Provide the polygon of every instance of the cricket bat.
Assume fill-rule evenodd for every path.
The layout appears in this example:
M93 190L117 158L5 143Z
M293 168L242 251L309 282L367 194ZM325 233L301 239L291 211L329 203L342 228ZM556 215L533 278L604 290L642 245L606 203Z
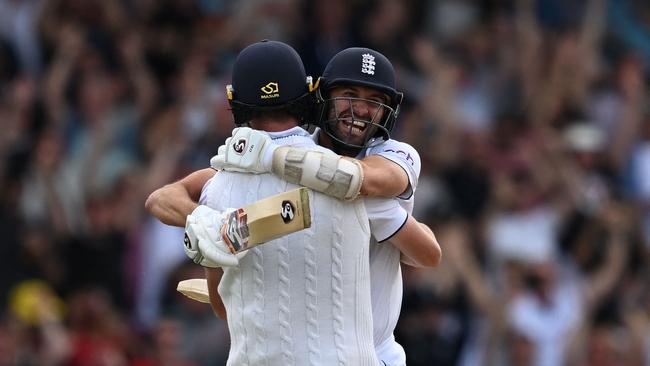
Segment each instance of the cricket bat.
M311 214L309 200L309 189L303 187L294 190L282 193L260 200L230 213L221 229L222 238L233 254L249 249L279 237L311 227ZM209 294L206 279L197 278L180 281L177 286L177 291L194 300L204 303L209 303Z
M265 198L231 212L226 219L221 229L221 234L224 241L229 247L233 255L256 246L291 233L311 227L311 214L309 200L309 188L302 187Z
M177 286L177 291L178 291L189 298L203 303L210 303L209 293L206 279L198 278L193 279L189 279L180 281Z

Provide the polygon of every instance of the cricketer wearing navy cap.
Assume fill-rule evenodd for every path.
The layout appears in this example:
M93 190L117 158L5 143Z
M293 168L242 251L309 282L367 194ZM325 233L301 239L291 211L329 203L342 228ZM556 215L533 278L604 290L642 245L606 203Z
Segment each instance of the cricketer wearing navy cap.
M307 77L300 57L293 48L283 42L264 40L247 47L238 54L233 67L232 84L226 87L228 100L232 110L236 126L246 126L253 119L261 113L268 113L272 111L284 111L298 119L301 124L309 123L313 116L312 112L315 99L311 77Z

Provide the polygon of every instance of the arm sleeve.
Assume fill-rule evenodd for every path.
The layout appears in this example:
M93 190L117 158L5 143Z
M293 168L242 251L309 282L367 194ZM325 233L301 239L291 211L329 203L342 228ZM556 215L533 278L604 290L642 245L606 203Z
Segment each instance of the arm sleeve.
M397 197L401 199L407 199L412 196L417 186L421 168L421 160L419 154L411 145L394 140L388 140L388 141L368 149L366 155L379 155L399 165L407 174L409 182L409 186L405 192Z
M370 224L371 233L377 242L382 242L388 240L400 230L407 221L408 215L406 211L401 207L396 199L376 198L365 198L364 201Z
M214 175L205 183L201 191L201 192L198 204L203 205L207 205L208 197L209 186L210 186L213 179L214 179Z

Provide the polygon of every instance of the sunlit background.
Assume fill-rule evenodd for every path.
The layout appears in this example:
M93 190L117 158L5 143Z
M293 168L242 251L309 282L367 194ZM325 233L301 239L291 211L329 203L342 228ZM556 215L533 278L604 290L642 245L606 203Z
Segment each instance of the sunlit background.
M224 92L235 55L246 45L265 38L288 42L300 52L309 74L318 76L331 56L347 46L367 46L381 51L394 63L405 102L392 137L413 144L424 162L415 198L415 217L431 225L443 249L443 264L434 270L417 270L404 265L404 300L396 337L406 350L408 365L650 365L650 114L648 94L650 55L650 2L642 0L502 0L313 0L0 0L0 365L144 366L163 365L224 365L229 345L226 324L214 316L209 306L191 301L174 292L178 279L203 276L203 270L184 256L181 229L164 226L144 212L144 200L151 191L205 166L233 127Z

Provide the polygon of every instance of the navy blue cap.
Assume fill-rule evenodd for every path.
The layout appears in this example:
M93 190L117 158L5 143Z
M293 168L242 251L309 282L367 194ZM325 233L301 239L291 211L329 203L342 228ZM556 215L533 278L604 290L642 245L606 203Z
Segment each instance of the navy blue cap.
M236 59L233 67L232 84L232 100L251 105L263 107L281 105L296 99L309 92L304 65L298 53L290 46L282 42L265 40L250 45L240 52Z

